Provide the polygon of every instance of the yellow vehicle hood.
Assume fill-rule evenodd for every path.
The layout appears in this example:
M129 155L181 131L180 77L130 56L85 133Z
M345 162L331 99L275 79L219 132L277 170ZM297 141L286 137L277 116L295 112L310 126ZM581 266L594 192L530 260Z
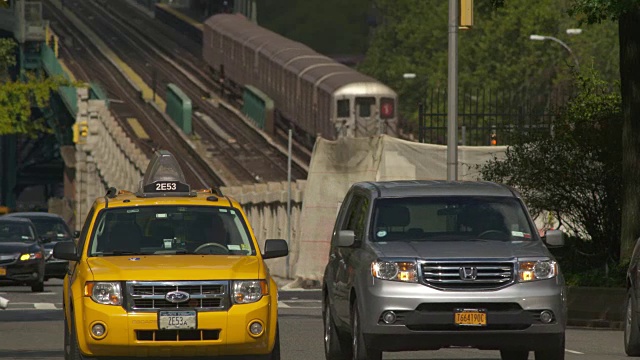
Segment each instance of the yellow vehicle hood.
M187 255L168 255L134 256L129 255L125 256L93 257L87 259L87 263L96 281L148 281L165 280L169 281L186 280L208 280L261 279L265 275L261 270L261 263L258 257L254 256Z

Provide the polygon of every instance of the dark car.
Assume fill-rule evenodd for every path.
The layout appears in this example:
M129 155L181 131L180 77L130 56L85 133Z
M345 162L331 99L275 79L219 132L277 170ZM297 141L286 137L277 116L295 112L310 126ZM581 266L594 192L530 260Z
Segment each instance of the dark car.
M40 236L49 239L44 245L46 265L45 270L45 281L51 278L56 278L63 279L67 271L69 261L57 259L53 257L53 249L56 243L65 241L72 242L74 238L78 238L78 232L72 232L67 224L62 217L56 214L41 212L18 212L5 215L5 217L18 218L25 218L30 220L35 226L37 232Z
M45 251L43 243L48 240L39 238L35 227L30 220L22 218L0 217L0 280L7 280L30 285L33 292L40 292L44 290L45 258Z

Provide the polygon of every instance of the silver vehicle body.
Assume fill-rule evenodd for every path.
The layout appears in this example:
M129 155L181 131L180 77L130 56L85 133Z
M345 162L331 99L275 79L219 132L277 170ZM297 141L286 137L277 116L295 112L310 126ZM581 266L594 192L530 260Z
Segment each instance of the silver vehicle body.
M325 269L323 285L324 302L332 316L332 320L342 337L352 335L353 309L356 304L365 345L383 351L427 350L453 346L465 346L487 349L526 351L543 351L549 347L561 348L564 354L564 337L567 315L565 280L559 270L554 278L525 282L518 281L518 261L543 259L555 260L536 231L525 241L486 241L453 239L446 241L407 241L400 239L385 242L373 241L373 211L377 200L410 197L476 196L480 197L511 198L520 203L531 229L536 228L517 192L505 186L486 182L399 181L354 184L345 198L338 216L331 241L329 261ZM417 282L412 283L379 279L372 275L372 263L380 259L391 261L415 261L417 265ZM356 242L349 247L348 233L342 230L350 216L350 205L357 197L364 199L361 211L365 212L362 235L356 234ZM458 326L453 322L455 309L482 309L486 311L486 326ZM553 312L553 321L546 323L540 321L540 314L544 310ZM390 324L383 322L383 313L393 311L396 320ZM548 238L557 245L562 245L562 237L556 232ZM499 279L494 282L476 283L483 276Z

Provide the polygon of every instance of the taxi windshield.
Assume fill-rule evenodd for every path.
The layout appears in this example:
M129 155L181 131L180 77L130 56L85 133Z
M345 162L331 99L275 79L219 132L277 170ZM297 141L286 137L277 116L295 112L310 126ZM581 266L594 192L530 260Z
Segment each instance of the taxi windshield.
M203 255L256 255L249 232L240 212L232 208L192 206L149 206L145 207L112 208L103 210L96 220L89 246L89 256L194 254Z

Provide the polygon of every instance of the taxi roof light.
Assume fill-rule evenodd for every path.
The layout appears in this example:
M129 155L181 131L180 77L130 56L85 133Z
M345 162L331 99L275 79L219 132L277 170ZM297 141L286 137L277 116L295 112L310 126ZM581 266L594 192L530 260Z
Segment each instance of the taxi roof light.
M184 174L176 157L167 150L158 150L154 155L150 162L140 183L139 189L136 195L140 197L148 197L197 196L196 192L192 192L190 187L186 182Z

